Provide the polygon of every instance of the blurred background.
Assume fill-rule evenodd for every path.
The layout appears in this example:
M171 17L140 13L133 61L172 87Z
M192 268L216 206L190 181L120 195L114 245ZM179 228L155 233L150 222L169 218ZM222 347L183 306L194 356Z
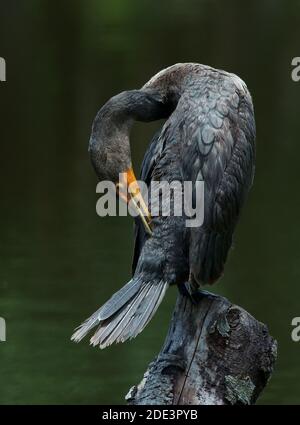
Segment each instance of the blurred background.
M73 329L93 312L116 290L130 279L132 240L132 218L98 218L95 211L97 181L88 159L87 146L92 120L102 104L113 95L125 89L139 88L156 72L176 62L199 62L236 73L245 80L253 96L257 125L257 167L255 183L236 233L235 248L231 253L223 279L212 288L246 309L259 320L266 323L279 345L276 371L258 403L265 404L300 404L300 343L293 342L290 335L292 318L300 315L299 182L300 84L291 80L291 59L299 55L300 3L296 0L256 0L251 2L206 0L119 0L53 1L47 0L1 1L0 34L0 55L7 61L7 82L0 84L0 172L1 198L0 219L1 227L0 250L0 314L7 322L7 342L0 344L0 403L5 404L113 404L122 403L129 388L140 380L148 364L158 352L164 340L176 297L176 288L170 291L152 322L136 340L101 351L90 347L86 341L78 345L69 342ZM134 166L138 171L146 146L159 123L135 125L131 138Z

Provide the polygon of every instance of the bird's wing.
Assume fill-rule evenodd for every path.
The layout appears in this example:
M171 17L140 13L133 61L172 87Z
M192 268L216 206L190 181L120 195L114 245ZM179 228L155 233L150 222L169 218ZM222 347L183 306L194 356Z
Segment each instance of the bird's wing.
M160 138L160 130L154 136L146 152L142 163L140 176L140 180L145 182L148 186L150 184L152 172L155 167L156 163L161 152L163 147ZM134 236L134 247L132 265L132 276L134 274L139 257L143 246L147 236L145 229L140 217L135 217Z
M204 181L204 221L202 227L190 227L190 249L189 254L190 270L199 283L211 283L221 276L232 240L232 235L245 197L252 183L254 172L255 148L255 123L251 97L244 83L236 77L219 78L204 80L199 88L198 96L184 96L176 111L179 120L184 120L181 126L182 150L182 168L183 180L192 181L194 190L193 197L195 197L195 181Z

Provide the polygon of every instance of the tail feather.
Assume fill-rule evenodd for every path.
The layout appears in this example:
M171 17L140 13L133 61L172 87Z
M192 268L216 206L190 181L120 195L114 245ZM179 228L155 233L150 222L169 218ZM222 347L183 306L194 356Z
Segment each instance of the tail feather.
M142 331L152 318L161 302L169 285L162 281L150 287L148 293L144 296L135 313L131 316L130 320L124 328L118 338L118 342L123 342L128 339L134 338Z
M137 314L137 318L134 318L133 328L131 331L135 336L147 325L154 315L162 300L164 296L167 289L167 285L161 281L157 286L155 293L150 297L146 297L143 303L143 309L140 304ZM140 314L138 317L138 313Z
M89 318L77 328L76 327L76 332L72 335L71 339L77 342L81 341L87 334L91 329L107 319L113 315L128 302L130 301L139 290L142 283L140 279L132 279L118 291L100 308Z
M99 320L103 321L110 317L120 309L124 305L131 299L134 297L141 287L142 281L139 277L131 280L118 291L98 310L99 314Z
M134 278L116 293L98 310L78 328L71 338L76 342L81 341L94 327L98 326L95 333L90 340L91 344L95 346L99 345L100 348L104 348L115 342L123 342L136 336L144 329L155 313L163 298L168 287L168 283L155 280L150 282L146 282L140 277Z
M147 289L146 287L143 287L137 296L133 300L123 307L124 308L108 320L101 323L94 335L91 339L91 343L95 346L101 344L106 343L106 345L111 345L107 342L112 339L112 342L117 339L119 335L125 328L132 318L132 314L135 308L140 304Z

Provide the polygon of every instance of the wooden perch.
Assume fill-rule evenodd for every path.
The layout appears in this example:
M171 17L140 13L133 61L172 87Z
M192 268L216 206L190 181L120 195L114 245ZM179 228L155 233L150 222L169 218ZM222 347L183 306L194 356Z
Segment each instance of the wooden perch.
M136 386L132 387L126 397L127 403L135 405L201 405L254 404L267 383L272 373L277 351L277 343L269 334L266 325L259 322L241 307L231 304L227 299L203 291L201 299L197 304L193 304L190 299L179 294L168 333L161 351L155 360L151 362L141 382Z

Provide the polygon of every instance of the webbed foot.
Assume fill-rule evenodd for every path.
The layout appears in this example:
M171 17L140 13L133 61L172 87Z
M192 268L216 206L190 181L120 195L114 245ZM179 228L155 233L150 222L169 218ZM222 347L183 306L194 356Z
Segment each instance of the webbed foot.
M195 286L189 282L185 282L182 284L178 285L179 291L183 296L185 296L189 297L193 304L198 304L203 298L208 297L214 298L217 296L216 295L208 291L199 288L195 288Z

